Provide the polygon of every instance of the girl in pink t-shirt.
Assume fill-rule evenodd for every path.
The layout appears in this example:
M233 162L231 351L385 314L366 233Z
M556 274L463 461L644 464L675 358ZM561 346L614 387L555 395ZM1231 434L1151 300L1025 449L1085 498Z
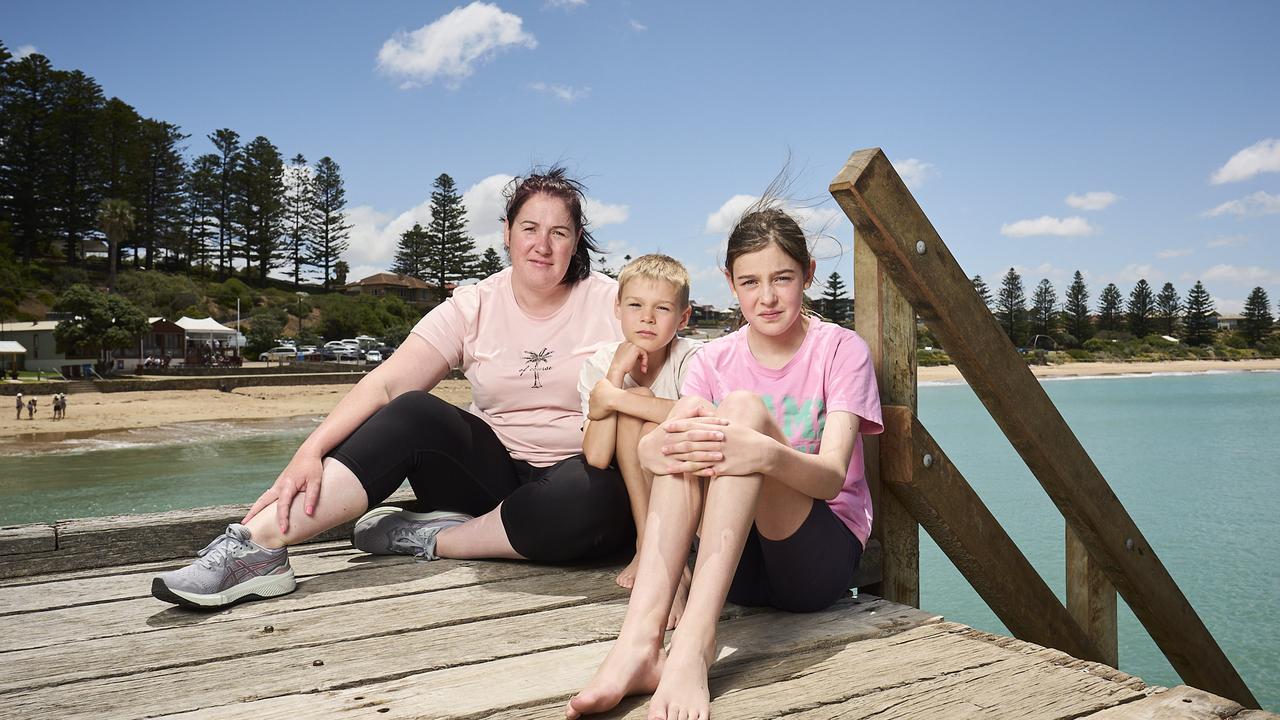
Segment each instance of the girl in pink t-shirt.
M746 322L741 330L707 344L691 364L679 401L666 422L640 442L640 461L654 476L647 526L659 530L644 535L634 589L618 641L587 688L570 700L566 713L569 718L614 707L625 695L653 692L650 715L665 717L709 717L708 668L715 658L715 626L725 600L801 612L821 610L847 594L871 528L871 505L863 472L861 435L882 432L878 391L866 343L853 332L804 313L803 300L815 270L802 229L786 212L763 205L745 214L729 236L725 271ZM663 629L695 530L701 535L696 565L683 617L673 634L669 651L663 651Z

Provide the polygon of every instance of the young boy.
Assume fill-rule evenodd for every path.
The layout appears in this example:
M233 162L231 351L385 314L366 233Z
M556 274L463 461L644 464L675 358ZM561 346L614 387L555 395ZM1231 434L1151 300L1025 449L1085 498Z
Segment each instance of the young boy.
M635 259L621 270L615 310L626 340L605 346L583 364L579 385L585 419L583 448L588 464L605 469L616 458L627 489L637 533L637 552L643 535L652 478L641 468L637 451L640 438L662 422L676 402L688 362L701 343L675 335L689 322L689 274L679 262L665 255L651 254ZM634 558L616 579L621 587L632 588L637 563Z

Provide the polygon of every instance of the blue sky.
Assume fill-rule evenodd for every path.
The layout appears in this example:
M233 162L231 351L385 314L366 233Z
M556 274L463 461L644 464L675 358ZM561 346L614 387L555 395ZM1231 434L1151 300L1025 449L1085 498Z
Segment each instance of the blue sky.
M1171 280L1181 293L1202 278L1223 313L1237 312L1252 286L1260 285L1280 301L1280 50L1275 41L1280 5L1273 2L1045 3L654 3L571 0L459 4L431 2L111 3L44 1L0 6L0 37L10 49L40 51L58 68L83 70L144 114L181 125L192 155L212 150L205 136L218 127L270 138L286 156L332 157L343 167L354 231L348 260L356 277L388 266L398 232L426 216L431 181L447 171L466 193L472 232L483 244L498 241L499 187L535 163L563 162L587 182L596 234L616 265L623 255L661 250L682 259L694 274L693 298L722 306L731 298L716 269L727 223L750 196L761 193L790 156L795 197L823 199L829 182L853 150L880 145L910 181L917 198L967 273L983 275L993 287L1007 268L1018 267L1029 290L1045 276L1063 292L1076 268L1085 273L1094 301L1104 284L1115 281L1126 295L1140 276L1157 286ZM805 213L842 242L819 241L821 279L834 270L852 279L852 230L830 199Z

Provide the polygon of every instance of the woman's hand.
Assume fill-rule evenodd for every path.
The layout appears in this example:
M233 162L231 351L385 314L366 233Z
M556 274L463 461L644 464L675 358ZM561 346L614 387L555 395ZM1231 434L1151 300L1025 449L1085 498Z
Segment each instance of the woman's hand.
M322 458L301 448L276 479L272 486L259 497L241 522L246 523L259 512L273 502L276 503L277 522L282 534L287 534L289 525L289 513L295 496L300 492L305 492L304 510L307 515L313 515L320 493L322 474Z

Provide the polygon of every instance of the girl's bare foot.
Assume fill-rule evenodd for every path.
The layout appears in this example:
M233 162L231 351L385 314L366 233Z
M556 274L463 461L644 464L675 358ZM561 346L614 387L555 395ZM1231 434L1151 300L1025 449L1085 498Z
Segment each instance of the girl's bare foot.
M623 588L633 589L638 566L639 553L638 551L630 562L619 574L616 579L616 583Z
M669 631L676 628L683 614L688 597L691 581L691 573L688 567L684 567L677 589L674 595L672 604L665 629Z
M666 659L659 683L650 702L647 715L648 720L710 720L708 678L708 662L700 652L681 651L673 647L673 654Z
M603 712L614 707L627 695L653 692L662 676L665 655L659 638L658 643L633 646L618 640L586 687L570 699L565 711L566 718L573 720L587 714Z

